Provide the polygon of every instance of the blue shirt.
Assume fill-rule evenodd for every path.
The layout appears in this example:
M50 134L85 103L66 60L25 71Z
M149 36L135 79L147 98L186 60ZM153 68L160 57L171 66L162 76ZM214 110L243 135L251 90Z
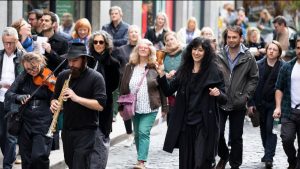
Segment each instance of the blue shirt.
M241 45L240 46L240 50L234 60L231 59L231 56L229 51L229 47L227 46L225 47L226 55L229 65L231 73L232 72L234 67L238 61L241 55L246 53L245 52L245 51Z

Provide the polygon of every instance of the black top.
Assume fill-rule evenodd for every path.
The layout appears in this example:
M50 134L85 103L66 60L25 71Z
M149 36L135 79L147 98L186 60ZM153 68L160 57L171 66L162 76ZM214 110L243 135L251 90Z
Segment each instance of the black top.
M122 78L123 73L126 65L129 61L129 57L132 51L135 46L136 45L125 44L127 45L124 45L115 49L112 54L112 56L118 60L120 64L120 70L119 70L121 74L120 78Z
M90 68L86 68L78 78L70 80L69 86L78 96L89 99L96 99L101 106L105 106L106 100L106 94L105 83L102 75L95 71ZM96 129L99 124L98 120L99 112L95 110L92 110L79 104L74 102L70 99L63 103L63 110L64 114L63 129L73 130L90 129ZM54 95L54 99L58 99L64 82L68 77L70 73L70 70L66 70L59 74L56 84Z
M187 115L186 123L190 125L194 125L200 123L202 120L202 115L198 100L201 100L201 97L199 89L194 87L200 82L198 81L197 80L197 73L194 73L191 75L190 82L188 83L188 87L189 89L187 94L188 98Z
M21 113L23 113L23 119L25 123L29 123L31 127L32 132L44 133L47 132L47 129L50 125L52 118L52 114L49 109L50 105L50 100L52 96L52 92L49 90L47 86L42 86L35 95L32 96L31 100L30 100L26 103L25 110ZM10 104L17 104L21 105L22 104L18 101L16 99L18 95L30 94L30 95L40 86L38 86L33 83L33 79L31 75L27 74L25 71L19 75L14 82L5 95L5 102L10 102Z
M55 70L55 68L65 59L60 55L66 54L68 51L68 42L65 38L60 35L56 33L55 32L53 36L49 38L48 42L51 46L51 50L48 54L45 50L45 55L47 59L47 66L51 71ZM60 72L67 67L67 62L65 62L65 64L61 66L57 72L55 72L55 76L57 76L59 73Z

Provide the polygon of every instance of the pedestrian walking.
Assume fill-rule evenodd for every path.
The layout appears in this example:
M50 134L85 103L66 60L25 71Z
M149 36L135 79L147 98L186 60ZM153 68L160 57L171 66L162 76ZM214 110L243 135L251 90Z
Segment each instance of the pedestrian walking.
M152 128L154 122L159 109L162 105L162 113L164 116L167 112L167 103L166 98L163 94L159 87L156 79L158 74L155 68L156 56L156 52L155 48L151 42L146 39L141 39L131 53L129 63L126 65L122 79L120 89L120 95L134 93L139 86L139 89L137 93L137 97L135 111L135 116L133 117L134 133L136 147L137 153L137 164L133 167L136 169L145 169L145 162L147 161L150 142L150 132ZM140 86L138 84L145 75L145 77ZM120 111L123 108L120 106Z
M266 56L262 59L257 62L258 67L259 71L259 81L253 98L248 104L248 115L253 117L255 113L258 113L259 119L260 129L260 133L262 141L262 144L264 148L264 155L260 160L265 163L266 168L272 168L273 164L273 158L275 154L277 142L277 135L272 133L274 119L273 118L273 112L275 108L275 85L279 71L284 62L280 58L282 50L280 43L274 40L266 46Z
M296 57L282 66L279 73L275 88L276 89L275 96L276 107L273 114L273 118L280 118L282 126L281 129L281 135L283 148L288 158L289 165L288 169L300 169L300 156L297 152L294 143L297 135L298 147L300 144L300 99L300 93L299 89L300 81L300 41L299 37L296 41ZM299 152L299 146L297 151Z
M107 162L110 143L110 139L109 135L112 130L113 108L113 92L118 88L120 79L120 74L119 69L120 65L117 59L113 58L111 54L113 46L112 38L107 32L103 31L94 32L90 38L89 44L90 54L95 59L91 59L88 63L89 66L98 72L103 76L105 82L106 94L107 97L105 109L99 114L99 127L104 136L99 145L98 153L100 161L102 162L101 168L105 168Z
M51 149L52 142L52 138L46 137L52 118L52 115L49 109L50 102L53 92L48 85L43 85L34 95L30 96L41 84L37 84L38 80L37 80L46 69L46 61L44 56L40 54L36 53L29 52L22 57L21 62L25 70L16 79L5 95L8 102L12 104L16 103L24 105L20 108L20 112L22 109L22 125L20 133L18 137L18 141L22 163L22 169L49 169L50 162L49 157ZM55 86L52 84L53 88Z
M246 112L246 104L249 99L251 99L254 94L258 81L258 69L255 58L251 54L247 48L242 43L242 29L238 26L232 26L234 27L229 27L225 30L226 46L218 54L218 67L222 72L224 77L226 93L228 97L227 103L219 106L220 108L220 137L218 149L218 154L221 158L216 168L219 169L224 169L228 161L229 161L231 168L238 168L242 165L243 149L243 137L242 139L243 132L244 120ZM229 118L229 139L231 142L231 150L229 150L225 140L225 126L228 116Z
M224 85L221 72L216 68L217 66L214 61L215 57L215 53L210 44L210 40L198 37L192 40L185 50L186 50L182 56L182 63L177 72L174 79L169 84L163 70L163 66L158 66L158 71L160 76L158 81L165 95L169 96L177 92L174 111L170 119L163 149L168 152L172 153L174 148L179 148L179 169L209 169L214 167L215 155L216 157L219 137L219 121L218 104L219 102L224 104L226 100Z
M5 118L6 113L11 111L10 105L4 107L5 99L5 94L18 75L24 70L21 62L21 58L25 53L17 48L18 40L18 34L15 28L11 27L5 27L2 33L2 40L4 49L0 50L0 108L0 146L3 156L3 169L10 169L13 167L13 163L16 159L16 151L17 137L10 135L7 131L7 121Z
M120 83L123 76L123 73L126 65L129 61L129 58L132 51L137 44L138 42L141 38L140 28L136 25L130 25L128 29L128 44L122 46L115 49L112 55L120 62ZM126 129L127 139L125 145L126 147L130 147L133 143L134 138L133 134L132 123L132 119L130 119L124 121L125 129ZM119 96L119 92L117 89L114 96L118 97ZM118 112L118 108L117 108L116 109L116 113ZM115 117L118 114L114 114ZM118 104L116 102L117 107L118 107Z
M68 53L64 56L68 61L68 65L70 69L68 69L60 73L57 80L53 97L50 108L53 113L61 109L61 106L63 106L64 117L63 122L62 137L65 162L70 169L84 169L82 168L97 169L102 168L102 161L100 161L97 154L99 143L104 139L104 135L99 128L99 114L102 111L106 104L106 92L104 79L102 75L96 71L88 67L87 66L87 57L91 57L87 52L85 45L81 43L72 43ZM65 82L68 82L69 87L65 87L62 91ZM67 100L61 103L57 100ZM58 97L62 95L62 99ZM71 76L70 80L67 79Z

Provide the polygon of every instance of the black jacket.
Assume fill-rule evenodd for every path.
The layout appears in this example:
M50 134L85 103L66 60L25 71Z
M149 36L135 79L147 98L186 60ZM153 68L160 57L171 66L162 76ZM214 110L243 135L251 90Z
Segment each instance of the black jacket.
M201 80L197 84L195 88L203 89L201 95L201 99L197 100L200 109L203 115L202 120L205 133L205 143L207 145L205 150L197 150L200 151L205 151L206 156L207 160L213 160L217 152L218 143L219 137L219 119L218 104L226 102L227 98L225 94L223 78L221 73L216 69L216 65L210 65L207 70L206 70L199 74ZM177 91L176 98L175 110L170 118L170 120L164 144L163 150L168 152L172 152L174 148L178 148L180 132L181 132L185 125L187 107L188 105L187 101L189 90L186 84L179 81L178 77L176 77L168 83L165 75L161 78L158 78L158 82L166 96L170 96ZM219 97L214 97L209 95L209 87L217 87L221 93Z
M129 62L129 58L132 51L135 46L128 44L126 45L124 45L120 47L114 49L112 56L118 60L120 64L120 72L121 74L120 76L122 79L123 73L125 69L126 64Z
M56 70L55 69L64 59L64 58L60 56L68 52L68 42L65 38L60 35L56 33L55 32L53 36L49 38L48 42L51 46L51 50L50 53L45 52L45 55L47 59L47 67L52 71ZM60 72L67 67L67 63L65 60L65 64L60 67L56 73L55 71L55 75L56 77L59 73Z
M154 27L149 29L148 29L146 33L145 32L145 37L143 37L149 40L153 43L153 45L157 46L158 45L161 50L163 48L165 44L164 43L164 36L167 31L168 30L163 29L163 31L157 38L155 33L155 29Z
M113 107L113 97L112 93L117 89L119 85L120 75L119 69L120 65L118 61L110 55L108 51L106 51L101 55L96 52L92 52L91 54L94 58L94 60L89 60L88 66L101 73L104 78L106 89L106 93L107 97L106 106L103 111L99 113L99 126L101 130L104 134L106 136L108 136L112 129Z
M21 63L20 64L21 58L24 54L24 52L18 49L16 49L15 52L16 56L13 60L13 61L15 65L15 77L17 77L24 69ZM0 50L0 81L1 79L2 74L3 60L4 52L5 52L4 50Z

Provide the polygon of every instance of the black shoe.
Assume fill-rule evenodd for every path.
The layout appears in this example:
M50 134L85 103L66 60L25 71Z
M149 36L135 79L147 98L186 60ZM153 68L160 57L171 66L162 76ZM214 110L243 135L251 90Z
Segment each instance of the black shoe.
M225 167L228 161L228 158L227 160L221 159L220 160L217 165L216 168L217 169L225 169Z
M289 164L288 168L286 169L295 169L296 168L296 164Z
M265 168L267 169L271 169L273 167L273 163L271 161L267 161L266 163L265 161Z

